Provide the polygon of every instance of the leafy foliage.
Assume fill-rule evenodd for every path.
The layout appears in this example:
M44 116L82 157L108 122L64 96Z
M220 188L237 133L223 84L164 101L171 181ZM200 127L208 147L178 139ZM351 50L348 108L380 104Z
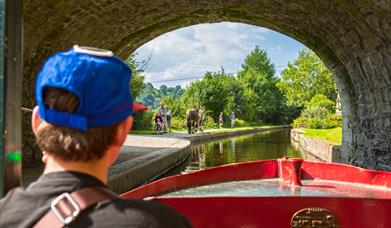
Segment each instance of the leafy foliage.
M232 75L226 74L223 69L218 72L207 72L205 75L203 80L196 81L190 84L186 89L182 99L186 109L188 108L195 107L203 108L205 112L213 118L217 123L220 112L229 113L235 110L238 116L244 115L245 109L247 102L244 96L244 89L242 84L237 82L237 79Z
M261 50L257 45L252 51L245 59L243 64L242 65L242 70L239 74L239 78L240 78L244 81L250 83L246 86L252 87L250 86L257 81L257 78L249 77L245 77L249 75L240 75L246 73L250 71L254 71L266 76L269 80L270 79L275 75L275 67L270 61L265 50Z
M317 107L326 109L327 111L331 113L335 112L335 102L332 101L328 99L325 95L321 94L316 94L316 95L312 97L310 101L308 101L305 105L306 109L311 108Z
M144 76L142 76L142 72L145 70L142 67L142 63L139 63L135 61L135 55L137 54L131 54L125 61L125 63L130 67L132 71L132 75L130 83L131 92L133 97L136 100L138 98L142 91L144 87Z
M246 86L247 90L245 93L248 101L249 101L248 108L253 110L252 116L247 116L248 120L253 121L258 121L266 123L282 123L286 119L284 115L287 114L288 107L285 103L285 99L283 94L277 86L279 80L275 75L275 68L268 57L266 51L261 50L257 45L254 50L246 57L242 65L242 69L238 74L238 79Z
M140 97L138 101L149 107L153 109L155 109L159 107L160 102L164 101L165 97L169 96L174 100L179 100L181 97L184 91L179 85L175 87L168 87L164 85L162 85L159 89L155 88L154 87L151 83L145 83L145 85L143 89ZM172 108L172 105L168 107Z
M308 119L315 118L326 118L330 113L326 108L322 107L314 106L315 107L310 107L305 109L301 114L301 116Z
M337 97L336 86L332 73L324 64L316 54L307 48L305 48L299 52L299 56L293 63L289 63L287 68L282 71L282 81L278 83L278 87L283 90L286 96L288 104L299 107L304 107L306 102L308 102L311 98L317 94L322 94L330 100L335 101Z
M325 129L334 128L342 125L341 124L342 118L336 117L336 114L331 114L335 112L335 104L325 96L321 94L316 94L310 101L306 103L305 108L301 115L301 117L295 120L293 124L294 127L304 127L314 129Z
M332 119L332 116L330 115L324 118L312 118L300 117L294 120L292 124L292 127L296 128L300 128L319 129L329 129L339 127L341 127L341 122L337 120Z
M154 124L153 120L154 116L154 112L151 110L147 110L149 111L138 112L133 114L134 122L132 128L132 129L137 130L149 129L153 129Z
M288 104L302 110L300 117L293 121L292 126L295 127L302 127L316 129L323 129L334 128L341 125L341 118L334 118L335 107L335 103L337 96L336 86L331 73L326 67L321 60L317 57L315 53L306 48L301 50L298 57L293 64L289 63L287 68L282 71L282 80L277 85L285 94Z
M171 120L171 129L176 130L182 130L186 129L186 119L182 117L178 116L173 116Z
M291 125L294 128L304 128L309 126L309 119L304 117L300 117L296 119L295 119Z

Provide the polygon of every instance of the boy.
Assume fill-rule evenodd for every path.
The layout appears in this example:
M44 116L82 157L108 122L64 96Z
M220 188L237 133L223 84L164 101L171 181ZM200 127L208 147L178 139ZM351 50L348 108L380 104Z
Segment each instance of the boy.
M164 205L153 202L121 199L106 187L108 170L119 154L120 150L133 123L132 112L140 108L138 104L133 104L129 86L131 73L130 68L110 51L76 46L68 51L58 53L47 60L38 76L36 83L36 98L38 106L34 108L32 119L32 127L37 143L43 154L42 160L45 164L45 169L43 175L25 189L17 188L9 192L0 202L0 227L160 227L190 227L187 219L180 215L174 210Z

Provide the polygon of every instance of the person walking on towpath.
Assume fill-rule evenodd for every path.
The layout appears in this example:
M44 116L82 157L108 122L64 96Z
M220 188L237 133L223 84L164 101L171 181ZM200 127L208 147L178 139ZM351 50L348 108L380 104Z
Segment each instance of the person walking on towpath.
M163 129L164 133L166 133L168 128L167 121L167 115L168 109L163 102L160 103L160 107L159 109L160 115L163 121Z
M162 134L163 132L163 122L159 112L157 111L154 118L155 124L155 129L158 133Z
M107 186L107 180L109 167L117 158L133 123L132 113L140 109L141 105L133 103L129 86L131 70L124 62L110 51L76 46L68 51L57 53L46 61L37 78L36 85L36 101L38 106L34 108L32 116L32 129L36 137L36 141L42 152L42 160L45 164L45 169L43 174L26 188L16 188L10 191L0 202L0 227L155 227L190 227L188 220L173 209L167 206L153 201L125 200L109 190Z
M219 127L222 128L223 127L224 115L222 111L219 116Z
M235 124L235 115L233 111L230 116L231 129L232 128L234 128Z
M168 131L171 132L171 118L172 118L171 114L171 110L169 109L168 109L166 114L167 124Z

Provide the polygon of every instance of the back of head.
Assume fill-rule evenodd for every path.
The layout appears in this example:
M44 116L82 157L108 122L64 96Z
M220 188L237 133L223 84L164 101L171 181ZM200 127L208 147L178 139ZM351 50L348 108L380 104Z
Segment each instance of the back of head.
M101 158L113 140L118 123L127 118L133 111L132 97L130 93L129 83L131 74L130 68L110 51L91 48L81 48L77 46L65 52L58 53L48 59L39 73L36 84L36 96L39 115L42 121L36 133L37 143L40 149L53 156L66 161L87 161Z
M101 158L113 140L116 128L116 124L110 126L89 128L87 131L83 131L70 127L53 124L43 121L36 135L37 144L41 150L55 157L65 161L88 161ZM44 103L48 108L58 110L69 113L74 113L79 104L79 100L76 95L66 90L57 88L47 88L44 92Z

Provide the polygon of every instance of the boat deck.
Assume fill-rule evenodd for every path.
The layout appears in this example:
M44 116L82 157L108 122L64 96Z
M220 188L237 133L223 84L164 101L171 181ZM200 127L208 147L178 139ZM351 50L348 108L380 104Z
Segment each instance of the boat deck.
M389 188L360 184L337 181L313 180L302 180L302 186L293 186L281 182L279 178L271 178L273 179L250 180L238 181L210 184L202 186L193 187L171 192L166 194L160 195L162 197L217 197L232 196L236 197L267 196L310 196L333 197L344 197L367 198L391 199L391 189Z
M391 227L391 218L388 214L391 210L391 172L368 170L357 167L342 164L304 161L300 159L290 158L231 164L165 178L132 190L121 196L127 199L137 199L152 200L169 205L187 217L195 227L225 227L229 228L244 227L368 227Z

